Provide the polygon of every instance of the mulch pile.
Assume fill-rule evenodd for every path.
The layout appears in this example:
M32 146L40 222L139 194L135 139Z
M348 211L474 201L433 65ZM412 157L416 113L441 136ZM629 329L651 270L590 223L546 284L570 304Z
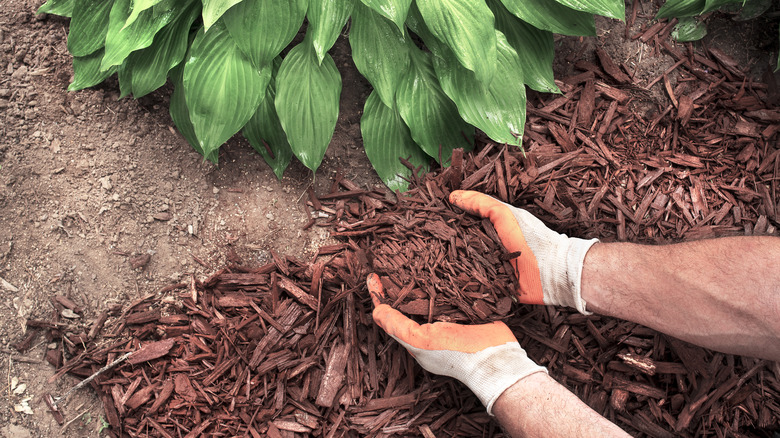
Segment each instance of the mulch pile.
M393 305L423 321L448 320L468 323L502 319L513 329L528 355L600 413L637 436L769 436L780 423L780 368L771 362L711 352L629 322L554 307L517 305L509 298L513 280L491 225L452 208L445 199L455 188L479 190L528 209L558 231L582 237L649 242L667 242L729 234L777 234L780 112L768 106L773 90L746 77L726 55L711 50L701 55L659 43L667 27L655 25L637 36L672 55L679 62L650 84L635 84L629 70L599 51L599 65L578 61L582 73L562 80L560 96L536 97L529 109L525 142L527 153L482 141L478 151L464 155L457 151L448 169L414 177L411 192L399 198L380 189L366 191L339 175L327 194L310 194L308 205L329 218L311 220L307 226L327 226L342 243L322 248L311 264L276 255L272 264L256 268L246 267L234 256L232 265L201 281L174 285L122 309L110 309L82 329L59 318L63 311L81 312L77 305L63 296L54 301L57 310L50 321L30 321L28 326L43 328L62 345L45 356L59 369L52 381L68 372L85 378L128 351L129 358L99 375L90 384L102 399L112 435L142 437L249 436L497 436L501 432L476 399L458 382L424 373L409 355L372 323L364 279L371 269L381 274ZM648 118L635 105L655 82L663 82L671 104Z

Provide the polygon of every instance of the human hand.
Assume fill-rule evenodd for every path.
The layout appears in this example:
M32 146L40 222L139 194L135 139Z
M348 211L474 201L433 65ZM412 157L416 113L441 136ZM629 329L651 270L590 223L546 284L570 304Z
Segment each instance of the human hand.
M587 252L599 239L587 240L569 237L551 230L538 219L527 211L512 206L480 192L456 190L450 194L450 203L470 213L491 220L505 248L511 253L521 252L519 256L511 260L519 285L517 293L520 302L531 304L564 305L575 308L583 314L588 314L585 301L581 297L581 282L583 263Z
M469 326L443 322L420 325L381 301L385 295L383 286L377 274L371 273L367 279L367 285L374 304L373 319L387 333L406 348L422 367L432 373L452 377L460 381L470 388L487 408L487 412L492 415L493 404L505 390L528 375L538 372L546 372L545 368L534 363L521 347L509 328L502 322Z

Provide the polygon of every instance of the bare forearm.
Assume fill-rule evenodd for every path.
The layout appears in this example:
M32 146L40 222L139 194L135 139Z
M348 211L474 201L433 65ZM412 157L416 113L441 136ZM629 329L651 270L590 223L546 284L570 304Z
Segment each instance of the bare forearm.
M733 237L659 246L648 246L625 243L608 243L594 245L586 256L582 277L582 297L588 304L588 310L636 322L692 343L724 352L780 360L780 239L773 237Z
M507 432L513 437L624 437L629 436L614 424L594 411L572 393L544 373L534 373L520 380L502 394L494 404L493 413Z

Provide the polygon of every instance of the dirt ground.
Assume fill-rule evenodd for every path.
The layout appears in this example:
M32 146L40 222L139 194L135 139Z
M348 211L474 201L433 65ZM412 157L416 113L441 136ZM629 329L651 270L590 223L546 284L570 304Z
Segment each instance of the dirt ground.
M309 219L303 207L307 187L312 184L319 193L325 192L337 170L365 188L380 184L363 152L359 127L362 105L370 89L351 63L348 44L342 38L332 52L343 77L341 112L336 132L316 179L301 164L293 164L280 182L244 139L236 137L221 149L219 167L204 161L175 130L169 115L167 89L140 99L117 100L119 92L115 79L93 89L72 93L65 91L73 73L66 47L67 20L34 15L43 0L5 0L0 11L0 279L0 335L0 437L101 436L102 408L90 390L79 390L61 405L69 424L64 428L55 422L42 400L42 394L61 395L78 382L73 376L46 383L55 370L42 358L49 340L38 337L29 351L19 354L9 345L22 339L27 318L50 319L53 295L65 295L84 307L83 318L88 321L112 304L124 304L193 275L204 276L224 264L230 247L246 262L260 264L269 261L271 251L305 260L330 241L326 229L315 226L302 231ZM648 45L624 40L625 24L616 21L598 20L598 38L557 38L556 75L571 75L575 60L593 58L593 48L600 44L617 60L636 70L636 77L649 81L674 63L669 59L654 54ZM743 50L763 44L765 31L751 25L731 27L731 31L712 33L707 42L721 47L760 76L771 62L767 50ZM651 114L666 106L666 96L658 84L636 105ZM642 2L634 32L658 10L649 2ZM152 257L145 267L133 270L129 259L146 253ZM26 402L32 413L16 412Z

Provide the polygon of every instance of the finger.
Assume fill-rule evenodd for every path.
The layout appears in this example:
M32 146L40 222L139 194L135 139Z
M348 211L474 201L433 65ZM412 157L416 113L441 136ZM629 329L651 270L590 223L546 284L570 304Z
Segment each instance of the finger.
M383 286L379 277L376 273L370 273L366 280L368 289L375 307L379 306L381 304L381 300L385 295Z
M511 261L518 279L519 285L518 293L522 302L540 304L544 303L539 267L536 257L528 245L518 222L509 206L494 198L479 192L458 190L452 192L450 196L450 203L470 213L490 220L496 230L503 245L509 253L520 252L520 255Z
M476 191L466 191L456 190L451 193L450 198L450 202L454 205L472 214L489 219L495 228L504 246L510 253L519 251L522 252L531 252L526 242L521 229L516 219L507 205L492 197Z
M455 190L450 194L449 199L450 203L472 214L482 217L487 217L487 210L496 204L500 204L500 201L492 197L476 191L466 190Z
M514 335L504 323L498 321L487 324L470 326L451 323L441 322L420 325L386 304L382 304L375 309L373 313L374 321L390 335L410 346L424 350L445 350L472 353L509 342L516 342Z
M417 346L414 335L421 326L404 315L404 314L386 304L378 304L375 308L372 314L375 323L381 327L388 334L397 338L410 345Z

